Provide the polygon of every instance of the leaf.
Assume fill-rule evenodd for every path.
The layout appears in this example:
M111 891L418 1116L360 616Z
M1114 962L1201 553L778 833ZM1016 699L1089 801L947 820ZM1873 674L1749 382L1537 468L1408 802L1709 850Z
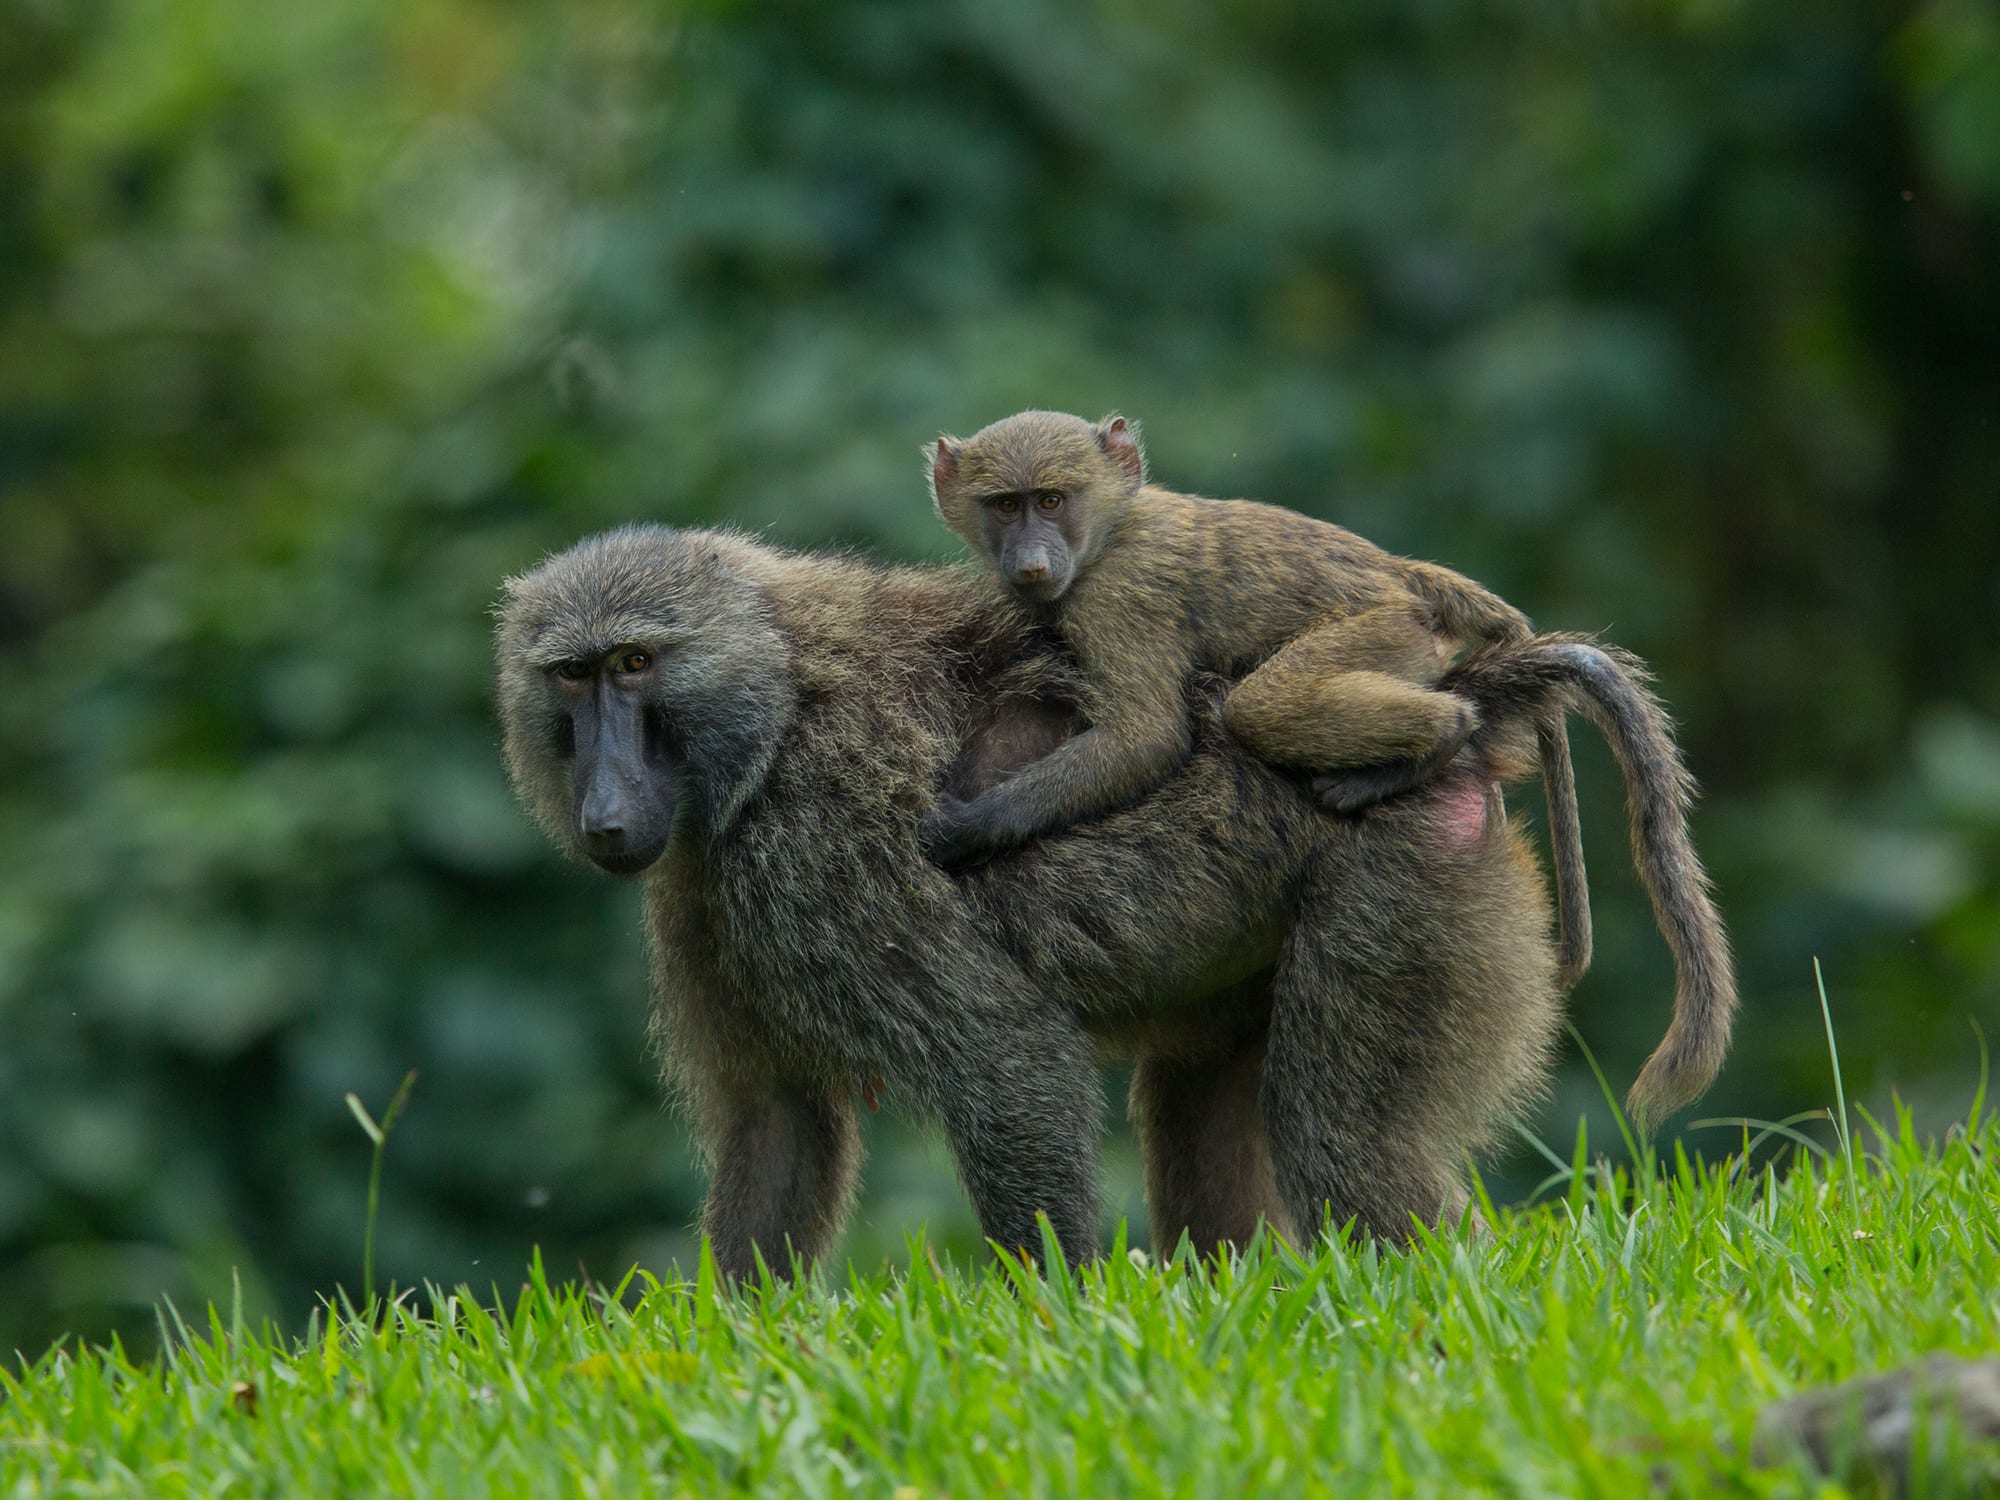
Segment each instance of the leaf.
M385 1137L381 1129L370 1115L355 1093L349 1091L345 1096L346 1104L373 1144L380 1148L385 1142Z

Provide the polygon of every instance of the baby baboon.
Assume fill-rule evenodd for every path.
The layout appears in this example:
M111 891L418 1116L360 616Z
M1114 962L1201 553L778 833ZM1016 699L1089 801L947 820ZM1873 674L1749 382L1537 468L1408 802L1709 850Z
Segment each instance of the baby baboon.
M929 452L932 495L943 521L978 551L1038 619L1055 627L1081 662L1090 726L1061 749L969 802L947 794L923 825L927 847L951 868L1102 814L1159 782L1189 751L1188 683L1201 671L1239 679L1222 713L1229 732L1267 763L1311 772L1322 804L1349 813L1416 785L1453 759L1478 723L1471 703L1433 687L1452 649L1526 640L1533 630L1519 611L1455 571L1391 555L1345 529L1271 505L1185 496L1148 484L1137 434L1118 416L1093 424L1066 414L1030 410L994 423L966 441L942 437ZM1587 968L1590 927L1567 746L1559 718L1544 728L1547 783L1562 909L1564 987Z
M583 543L509 585L498 630L499 694L509 770L530 810L563 848L616 873L640 873L664 1051L713 1168L703 1222L729 1275L823 1254L844 1220L860 1159L855 1095L877 1079L891 1104L941 1121L986 1235L1006 1246L1038 1245L1035 1211L1045 1211L1072 1259L1095 1249L1099 1053L1136 1058L1133 1110L1147 1157L1155 1242L1241 1240L1262 1220L1310 1234L1325 1215L1389 1237L1462 1207L1464 1158L1540 1087L1559 1015L1543 885L1489 778L1513 756L1507 713L1543 714L1580 679L1576 661L1498 676L1508 647L1464 665L1456 684L1488 720L1458 763L1366 820L1325 819L1288 779L1237 749L1197 693L1189 761L1150 795L1089 825L953 879L922 857L916 823L949 777L967 796L1056 744L1076 726L1063 667L1019 614L962 570L902 570L782 552L735 535L636 527ZM1661 1075L1684 1084L1719 1057L1727 1010L1710 1005L1668 1038L1686 1059Z
M931 453L930 479L937 511L1077 653L1090 699L1091 727L1059 751L964 807L947 808L933 827L941 851L958 858L993 852L1104 812L1158 782L1188 751L1187 683L1200 670L1240 679L1224 711L1226 726L1254 753L1274 764L1323 772L1367 771L1325 781L1323 801L1350 810L1417 783L1451 758L1477 725L1464 700L1430 689L1444 665L1446 645L1525 640L1533 631L1519 611L1450 570L1393 556L1341 528L1273 506L1184 496L1147 484L1138 437L1119 416L1094 424L1060 413L1027 411L994 423L966 441L940 437Z

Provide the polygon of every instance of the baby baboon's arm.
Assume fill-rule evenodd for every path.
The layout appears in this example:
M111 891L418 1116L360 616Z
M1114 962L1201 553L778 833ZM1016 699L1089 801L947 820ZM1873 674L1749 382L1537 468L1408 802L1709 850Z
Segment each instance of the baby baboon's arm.
M1137 631L1100 649L1083 648L1094 698L1092 725L999 784L964 802L946 794L924 821L920 835L930 858L947 867L963 865L1108 812L1163 781L1190 753L1193 738L1185 698L1187 648L1168 631Z

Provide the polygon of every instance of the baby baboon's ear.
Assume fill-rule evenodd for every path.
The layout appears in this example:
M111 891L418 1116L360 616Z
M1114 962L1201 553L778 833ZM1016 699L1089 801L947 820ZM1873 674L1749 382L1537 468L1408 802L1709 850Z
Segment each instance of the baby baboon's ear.
M926 460L926 471L934 506L940 505L941 491L956 477L963 449L962 441L947 435L939 435L934 445L927 445L923 450Z
M1096 439L1100 447L1136 485L1145 482L1145 460L1136 430L1121 416L1113 414L1100 421L1095 428Z

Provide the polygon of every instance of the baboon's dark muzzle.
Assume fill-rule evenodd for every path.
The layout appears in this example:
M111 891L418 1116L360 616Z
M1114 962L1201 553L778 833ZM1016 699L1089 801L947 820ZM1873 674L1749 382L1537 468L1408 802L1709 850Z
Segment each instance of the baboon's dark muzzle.
M671 762L647 732L645 705L640 696L603 681L575 715L576 751L572 769L575 829L581 848L594 864L614 875L633 875L652 865L664 851L671 832L676 798L676 777Z

